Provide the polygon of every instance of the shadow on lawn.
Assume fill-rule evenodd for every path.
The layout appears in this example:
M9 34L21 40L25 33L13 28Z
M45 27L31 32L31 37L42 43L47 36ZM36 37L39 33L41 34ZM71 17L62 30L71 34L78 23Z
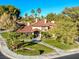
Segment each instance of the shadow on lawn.
M21 42L21 43L17 45L17 49L23 48L23 50L27 50L29 49L23 47L30 46L37 44L37 43L30 41L32 42ZM40 55L44 53L46 51L39 49L38 51ZM31 49L30 51L32 51Z
M40 50L39 49L40 55L44 53L44 50Z
M38 43L30 42L26 42L29 43L25 46L31 46L36 44Z
M31 41L32 42L22 42L16 46L18 47L16 48L19 48L27 46L31 46L36 44L38 43L35 43Z

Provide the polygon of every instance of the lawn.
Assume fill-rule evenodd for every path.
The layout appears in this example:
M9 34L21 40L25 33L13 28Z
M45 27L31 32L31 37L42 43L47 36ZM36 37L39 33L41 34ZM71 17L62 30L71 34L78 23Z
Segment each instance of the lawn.
M33 50L23 50L25 49L21 50L19 48L16 52L16 53L24 55L37 55L46 54L54 52L55 51L45 46L39 44L28 42L26 43L21 47L25 48L29 48Z
M49 40L42 40L45 42L49 44L50 45L52 45L58 48L65 50L73 49L74 48L78 48L78 45L74 43L73 45L65 44L62 43L57 41L58 40L47 39Z
M7 44L10 49L14 51L18 54L27 55L37 55L46 54L54 52L55 51L43 45L38 44L31 42L22 41L19 39L26 40L27 40L27 38L25 39L26 36L25 35L18 37L17 36L19 35L13 32L9 32L11 33L3 33L2 35L6 40ZM29 48L33 50L26 49ZM24 37L24 38L23 39L23 37ZM17 42L18 42L18 43L17 44ZM14 48L15 47L17 48Z

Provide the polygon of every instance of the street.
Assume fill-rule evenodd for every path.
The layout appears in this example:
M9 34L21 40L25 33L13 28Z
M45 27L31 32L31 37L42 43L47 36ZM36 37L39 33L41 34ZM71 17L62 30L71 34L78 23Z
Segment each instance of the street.
M0 59L10 59L8 58L2 54L0 52Z
M54 59L79 59L79 53L77 54L76 54L65 56L57 58ZM0 53L0 59L10 59L6 57Z
M71 55L70 55L57 58L54 59L79 59L79 53Z

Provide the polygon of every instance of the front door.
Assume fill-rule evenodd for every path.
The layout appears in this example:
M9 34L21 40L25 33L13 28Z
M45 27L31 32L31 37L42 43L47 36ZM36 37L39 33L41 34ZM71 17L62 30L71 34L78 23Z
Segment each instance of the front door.
M40 33L39 31L35 31L34 34L34 38L38 37Z

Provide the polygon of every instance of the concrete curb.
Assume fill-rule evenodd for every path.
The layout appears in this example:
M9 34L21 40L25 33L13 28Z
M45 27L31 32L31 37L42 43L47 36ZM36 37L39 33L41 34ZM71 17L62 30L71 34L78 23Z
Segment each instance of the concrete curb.
M7 54L3 51L2 52L1 44L0 47L0 52L5 56L12 59L17 59Z

